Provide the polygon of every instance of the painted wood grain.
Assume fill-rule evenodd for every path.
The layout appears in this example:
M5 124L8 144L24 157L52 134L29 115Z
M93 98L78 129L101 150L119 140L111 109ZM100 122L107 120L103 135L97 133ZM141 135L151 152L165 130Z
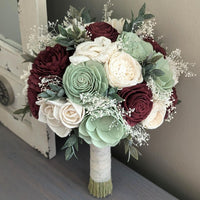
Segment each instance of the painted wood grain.
M64 152L60 151L54 159L50 160L46 159L41 155L13 134L6 128L0 125L0 199L5 200L20 200L24 199L33 200L91 200L95 199L88 194L87 186L89 177L89 146L85 144L81 145L78 156L79 160L73 159L69 162L64 161ZM113 195L105 199L109 200L175 200L176 198L172 196L121 163L113 158L112 161L112 173L114 189L113 191Z
M55 134L48 129L47 125L39 122L32 117L27 116L24 121L20 121L20 117L13 116L13 112L17 109L22 108L26 103L26 98L22 94L22 90L24 87L24 82L19 78L23 74L23 70L27 70L27 63L22 64L23 59L21 57L22 52L27 50L27 44L29 36L31 29L34 25L38 26L47 24L46 0L18 0L18 9L22 46L0 35L0 75L1 75L8 80L12 87L14 92L15 100L13 104L9 106L4 106L0 105L0 121L17 135L48 158L52 158L56 155L55 138ZM18 121L15 120L18 119Z

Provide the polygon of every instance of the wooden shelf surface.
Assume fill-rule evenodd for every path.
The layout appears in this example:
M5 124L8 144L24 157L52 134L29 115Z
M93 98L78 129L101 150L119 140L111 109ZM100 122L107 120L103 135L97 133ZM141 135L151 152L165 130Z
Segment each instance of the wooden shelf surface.
M64 151L59 151L56 157L51 160L46 159L38 152L29 146L3 126L0 123L0 199L3 200L93 200L95 199L88 194L87 186L89 177L89 145L81 145L78 156L78 160L74 159L67 162L64 159ZM176 200L176 198L171 195L120 162L113 158L112 161L112 176L114 189L112 196L105 198L108 200Z

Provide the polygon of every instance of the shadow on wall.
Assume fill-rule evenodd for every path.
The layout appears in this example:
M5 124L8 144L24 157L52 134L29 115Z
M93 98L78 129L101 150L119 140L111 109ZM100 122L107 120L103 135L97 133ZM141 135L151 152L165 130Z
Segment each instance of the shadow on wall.
M149 146L140 149L143 155L138 161L132 160L128 163L129 166L145 176L152 181L179 198L185 200L199 200L200 194L200 172L199 174L200 164L199 150L200 142L200 134L198 125L200 122L199 117L200 109L199 104L200 94L199 90L200 80L200 74L195 68L194 72L199 76L193 79L181 78L180 82L177 87L178 98L183 102L177 108L177 113L174 120L170 123L166 123L158 129L150 131L151 137ZM156 16L157 22L156 35L163 35L165 44L167 44L169 50L175 50L177 47L181 49L185 60L191 62L196 62L197 66L200 64L199 47L200 24L199 15L200 1L193 0L187 1L171 0L165 1L156 0L152 1L147 1L147 9ZM101 19L103 4L107 1L97 0L93 1L85 0L58 0L56 1L47 1L48 5L48 16L50 21L54 21L57 19L62 20L63 16L67 11L70 4L78 8L87 7L91 12L92 16L96 16L98 20ZM124 17L130 17L130 7L135 12L139 9L144 2L137 0L114 0L113 16L117 18ZM126 163L126 158L124 155L124 150L121 145L113 149L113 154L120 160Z

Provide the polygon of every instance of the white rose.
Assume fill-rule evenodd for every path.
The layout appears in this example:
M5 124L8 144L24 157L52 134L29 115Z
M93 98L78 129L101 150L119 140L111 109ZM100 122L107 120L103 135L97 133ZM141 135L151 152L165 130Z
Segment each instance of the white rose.
M44 100L41 100L36 102L40 107L39 112L39 116L38 120L42 122L47 124L59 137L65 137L71 132L72 128L78 127L79 124L82 120L84 116L85 111L83 110L85 109L80 106L75 104L73 104L69 101L66 102L58 100L53 101L49 101L42 99Z
M123 31L123 27L124 25L125 19L121 18L122 19L114 19L108 18L110 19L106 22L109 24L119 32L117 33L121 33Z
M69 101L60 107L59 116L61 121L63 125L69 128L74 128L78 127L81 121L82 121L85 114L85 111L83 107L77 104L73 103L70 101Z
M164 103L160 101L155 101L154 103L153 101L153 106L151 111L147 118L141 122L143 124L144 128L151 129L155 129L161 125L164 121L165 116L166 112L166 107Z
M113 42L112 44L111 40L102 36L102 37L95 38L95 40L93 41L87 41L82 43L78 45L74 54L69 58L71 63L72 63L75 65L79 64L79 63L91 60L97 61L101 63L105 63L110 57L114 52L118 51L118 47L117 42Z
M118 52L114 53L105 65L105 68L109 83L112 87L117 87L120 89L127 87L133 86L143 81L142 73L142 69L141 65L137 62L138 61L128 54L124 52Z

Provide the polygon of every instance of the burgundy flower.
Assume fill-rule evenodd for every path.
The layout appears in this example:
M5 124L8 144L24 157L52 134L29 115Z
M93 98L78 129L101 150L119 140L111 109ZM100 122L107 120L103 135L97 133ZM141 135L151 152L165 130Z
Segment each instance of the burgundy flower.
M169 113L174 111L174 108L178 102L178 96L177 98L176 88L175 87L171 88L173 89L172 94L170 98L170 99L172 102L172 106L170 106L168 107L166 112L165 119L167 119L169 114Z
M64 47L58 44L57 44L53 47L46 47L46 49L40 52L34 61L30 74L28 82L29 87L28 90L28 100L31 112L35 118L38 118L38 112L39 108L35 103L37 100L37 96L41 91L41 90L38 84L40 83L41 79L42 78L46 76L53 75L60 77L62 77L65 71L66 67L70 64L69 59L69 54L66 49L66 47Z
M149 37L147 38L145 38L144 41L148 42L152 45L154 50L157 52L159 52L164 55L164 58L167 54L166 55L166 50L159 45L156 41Z
M93 40L98 37L103 36L110 39L113 43L114 42L116 41L119 34L116 29L111 26L110 24L103 22L96 22L92 24L91 24L88 26L86 28L88 34L91 38Z
M38 92L33 89L29 87L27 91L28 98L28 102L30 107L30 110L32 114L35 118L38 118L39 106L34 103L38 100L37 99Z
M126 121L127 121L130 126L133 126L145 119L149 114L151 110L153 105L152 98L152 93L150 89L148 87L144 81L143 83L135 85L135 86L123 88L118 94L126 101L122 102L122 106L126 112L130 111L130 109L134 109L134 111L130 113L130 115L127 113L125 116Z

